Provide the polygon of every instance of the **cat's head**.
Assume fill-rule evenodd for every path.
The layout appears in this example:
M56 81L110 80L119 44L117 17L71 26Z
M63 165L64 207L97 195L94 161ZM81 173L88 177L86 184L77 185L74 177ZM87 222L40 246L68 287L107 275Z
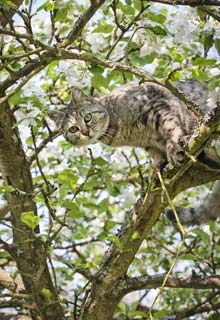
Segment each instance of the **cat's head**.
M100 101L94 97L88 96L81 91L81 90L77 88L73 88L72 93L72 99L70 103L67 108L56 111L49 111L48 115L55 123L58 128L64 136L67 141L74 145L85 145L96 142L100 138L104 135L108 127L109 123L109 117L108 113L105 108L103 108Z

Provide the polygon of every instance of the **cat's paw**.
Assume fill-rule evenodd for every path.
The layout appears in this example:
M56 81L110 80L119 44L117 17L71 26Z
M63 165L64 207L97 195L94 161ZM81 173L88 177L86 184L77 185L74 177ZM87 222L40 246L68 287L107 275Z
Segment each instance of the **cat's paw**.
M189 142L191 136L189 135L185 135L187 136L183 136L179 138L178 143L180 147L184 150L186 150L187 146L188 146L188 142Z
M169 164L170 164L173 166L179 166L183 164L185 157L185 151L187 148L190 137L191 136L187 135L179 138L177 143L172 142L168 142L166 148L167 146L167 156Z
M183 164L185 157L185 153L184 148L182 148L179 144L169 143L167 145L167 155L168 161L171 166L179 166Z

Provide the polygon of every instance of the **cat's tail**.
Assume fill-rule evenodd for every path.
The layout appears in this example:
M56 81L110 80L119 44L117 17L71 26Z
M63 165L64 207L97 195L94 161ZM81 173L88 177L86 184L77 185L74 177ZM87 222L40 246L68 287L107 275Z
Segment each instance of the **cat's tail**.
M176 211L178 215L180 221L182 225L188 226L191 225L198 225L208 223L220 217L220 181L216 181L214 185L213 190L207 197L206 199L202 201L200 205L194 207L188 208L177 208ZM172 209L168 209L166 212L166 216L174 223L176 223L176 220L175 215Z

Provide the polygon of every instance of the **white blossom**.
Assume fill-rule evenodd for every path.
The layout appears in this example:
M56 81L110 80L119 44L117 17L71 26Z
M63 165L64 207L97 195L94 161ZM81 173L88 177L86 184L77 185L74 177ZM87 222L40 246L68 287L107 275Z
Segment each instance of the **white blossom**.
M69 86L73 86L82 87L89 86L91 81L91 76L88 70L87 69L84 61L78 61L76 62L70 61L64 60L66 61L60 61L59 64L59 71L63 72L66 76Z
M87 34L86 37L87 42L89 43L91 47L91 51L95 53L97 53L101 51L106 48L108 44L103 34L99 33L90 33L92 34Z

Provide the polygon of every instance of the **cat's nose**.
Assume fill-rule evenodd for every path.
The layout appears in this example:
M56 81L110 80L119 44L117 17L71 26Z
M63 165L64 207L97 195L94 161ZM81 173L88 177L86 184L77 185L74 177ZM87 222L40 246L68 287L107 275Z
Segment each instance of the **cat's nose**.
M87 129L81 130L81 131L84 136L89 136L90 135L90 131L89 128L85 128Z

